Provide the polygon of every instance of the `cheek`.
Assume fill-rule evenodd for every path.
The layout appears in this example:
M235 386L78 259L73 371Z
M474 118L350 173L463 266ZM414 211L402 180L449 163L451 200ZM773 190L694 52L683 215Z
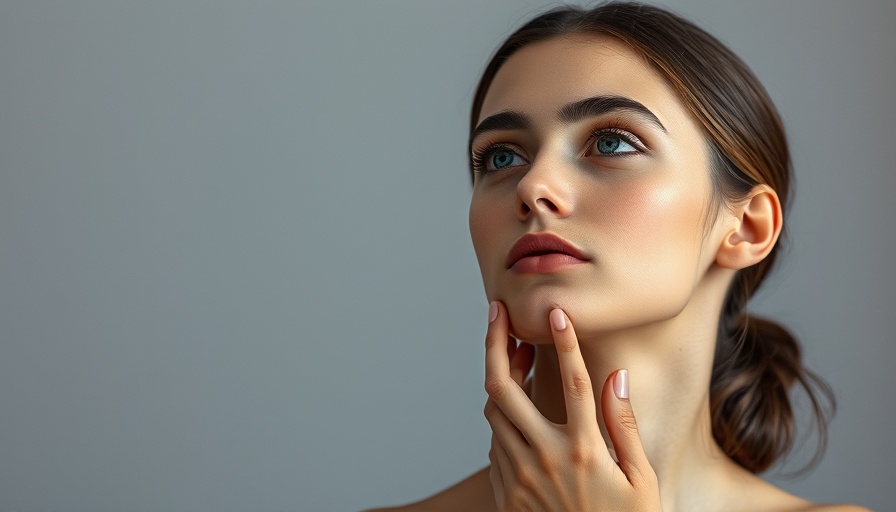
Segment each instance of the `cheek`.
M483 244L488 238L489 226L487 212L483 202L474 197L471 201L469 211L469 226L472 242L478 258L481 260L480 252L484 249Z
M633 286L636 295L661 294L663 299L674 309L681 305L681 301L687 299L697 278L702 240L704 198L702 187L679 182L664 182L657 181L632 186L618 195L614 210L606 213L612 233L609 239L613 246L608 248L608 257L616 260L609 262L620 280Z
M490 290L491 286L488 269L496 257L496 248L501 230L501 226L498 213L495 209L493 201L488 201L474 195L471 201L469 212L469 228L474 249L479 264L487 294Z
M658 248L671 245L687 245L693 248L699 245L699 235L702 222L702 194L697 187L692 187L679 183L658 183L634 187L621 197L622 203L614 216L614 224L625 228L621 233L627 244Z

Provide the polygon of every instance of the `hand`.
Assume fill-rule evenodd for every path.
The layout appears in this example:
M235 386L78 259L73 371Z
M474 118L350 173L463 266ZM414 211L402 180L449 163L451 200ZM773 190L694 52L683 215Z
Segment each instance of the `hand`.
M485 406L485 415L493 431L492 440L490 477L498 509L502 511L661 511L657 478L643 451L628 395L627 372L619 369L606 379L601 396L602 413L619 462L614 461L601 435L597 421L593 388L571 323L563 310L555 309L550 313L550 323L558 355L567 414L567 424L556 424L543 417L520 386L532 363L535 348L525 343L516 348L516 342L509 334L509 322L504 304L496 302L490 306L488 332L486 338L486 390L490 397Z

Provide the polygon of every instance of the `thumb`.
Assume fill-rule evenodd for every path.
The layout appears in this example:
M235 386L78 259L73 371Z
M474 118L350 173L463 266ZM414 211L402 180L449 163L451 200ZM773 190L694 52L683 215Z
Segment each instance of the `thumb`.
M621 369L611 373L604 385L601 402L602 412L606 427L614 447L620 468L634 487L640 487L644 485L652 485L656 479L655 473L650 465L643 448L629 397L629 379L628 370Z

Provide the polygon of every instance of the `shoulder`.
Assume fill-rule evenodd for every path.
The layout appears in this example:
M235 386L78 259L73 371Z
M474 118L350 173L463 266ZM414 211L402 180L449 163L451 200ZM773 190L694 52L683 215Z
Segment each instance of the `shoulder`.
M396 507L369 509L362 512L455 512L459 510L473 510L485 512L496 511L489 476L489 465L457 483L434 495L418 502Z
M874 512L869 509L861 506L848 504L833 504L829 505L814 505L806 510L805 512Z
M827 504L813 503L803 500L803 506L785 506L779 509L784 512L873 512L871 510L861 506L850 504Z
M741 477L736 489L728 492L736 499L728 502L726 510L748 511L787 512L872 512L871 510L861 506L850 504L831 504L815 503L790 493L757 475L750 473L741 472Z

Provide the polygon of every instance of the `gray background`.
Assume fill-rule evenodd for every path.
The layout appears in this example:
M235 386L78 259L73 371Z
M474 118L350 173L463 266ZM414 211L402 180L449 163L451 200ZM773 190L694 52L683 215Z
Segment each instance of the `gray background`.
M466 117L473 87L486 58L505 35L548 2L530 1L345 2L123 1L49 2L0 2L0 511L348 510L420 499L486 464L490 431L481 414L486 303L467 231ZM678 0L667 3L720 37L751 64L779 106L789 130L798 180L795 206L790 214L793 249L754 307L786 322L804 341L807 361L836 388L840 404L825 460L809 477L784 481L775 470L768 477L815 501L849 501L888 511L894 500L894 339L890 324L896 311L894 177L896 3L879 1L843 2ZM794 469L812 448L809 444L783 470Z

